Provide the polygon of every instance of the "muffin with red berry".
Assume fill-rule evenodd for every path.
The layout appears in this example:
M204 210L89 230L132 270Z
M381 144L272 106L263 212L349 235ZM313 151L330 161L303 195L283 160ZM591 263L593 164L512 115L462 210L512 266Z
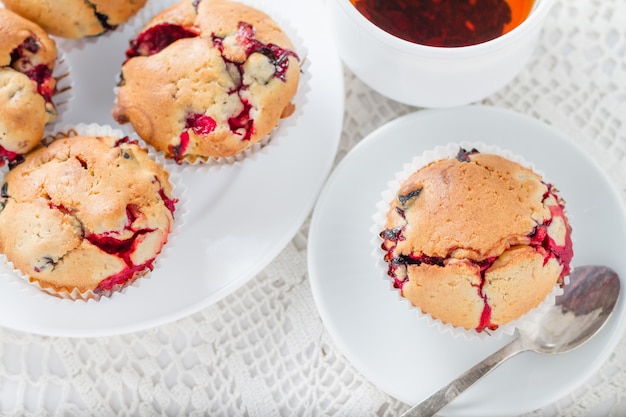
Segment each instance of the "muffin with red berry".
M53 75L57 54L56 44L41 27L8 10L0 8L0 165L10 164L20 160L24 154L33 149L41 140L45 129L45 125L56 119L56 109L51 98L56 88L56 80Z
M461 148L456 156L436 160L421 166L401 181L388 205L383 229L380 234L388 274L395 288L399 289L402 295L423 312L444 323L467 330L488 333L517 320L541 304L556 289L563 285L573 254L570 225L564 210L564 202L553 185L545 182L539 174L517 162L495 153L486 153Z
M119 25L125 22L138 12L145 4L147 0L67 0L63 1L47 0L2 0L6 8L40 25L44 30L53 35L65 38L76 39L98 36L113 30Z
M291 41L281 27L264 12L243 4L224 0L184 0L154 17L131 44L123 67L112 116L120 123L130 122L141 138L178 163L214 160L233 156L264 140L283 118L290 116L294 110L293 100L300 80L300 60Z
M57 140L26 155L24 162L14 167L5 177L0 190L0 251L27 280L45 291L63 298L80 299L99 298L120 290L150 271L167 241L173 226L177 199L173 197L169 174L135 142L115 136L76 136Z

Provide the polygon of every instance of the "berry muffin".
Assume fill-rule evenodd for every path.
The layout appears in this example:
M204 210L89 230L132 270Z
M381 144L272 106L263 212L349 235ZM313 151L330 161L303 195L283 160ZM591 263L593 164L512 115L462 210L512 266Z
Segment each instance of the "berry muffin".
M110 136L77 136L57 140L26 155L25 160L8 172L0 189L0 251L28 280L47 292L64 298L85 299L106 296L125 287L153 268L153 263L165 244L173 225L176 200L173 196L168 172L149 157L147 153L134 142Z
M573 254L570 225L564 211L564 203L553 186L544 182L541 176L513 161L498 155L460 149L456 158L440 159L420 168L402 182L387 212L385 228L380 234L390 277L403 296L423 312L444 323L478 332L496 329L519 318L543 302L556 286L563 285L564 278L569 272Z
M56 87L56 81L53 75L57 54L55 42L37 25L8 10L0 8L0 110L0 165L17 161L40 142L44 133L45 125L55 120L57 111L51 99Z
M97 36L114 29L134 15L145 5L146 0L67 0L63 1L51 0L2 0L5 7L36 23L49 33L59 37L75 39Z
M122 78L117 91L117 101L113 110L113 118L120 123L130 122L140 137L170 158L176 159L177 163L213 160L238 154L264 139L281 120L294 112L292 100L296 93L300 77L300 62L292 43L283 30L266 14L256 9L239 3L223 0L210 1L184 0L154 17L131 44L122 68Z

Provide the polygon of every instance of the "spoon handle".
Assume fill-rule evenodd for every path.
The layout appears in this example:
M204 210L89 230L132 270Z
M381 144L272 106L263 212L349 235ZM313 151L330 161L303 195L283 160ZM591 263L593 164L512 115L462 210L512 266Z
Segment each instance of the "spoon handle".
M469 369L447 385L442 388L420 403L411 408L401 415L401 417L428 417L432 416L446 405L503 362L520 352L527 350L518 336L506 345Z

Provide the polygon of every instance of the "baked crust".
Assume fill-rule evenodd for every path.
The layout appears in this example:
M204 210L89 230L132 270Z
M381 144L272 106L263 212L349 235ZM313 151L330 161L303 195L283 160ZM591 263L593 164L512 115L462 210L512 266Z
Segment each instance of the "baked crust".
M62 2L51 0L3 0L5 7L36 23L49 33L56 36L75 39L100 35L120 24L125 22L139 11L145 4L147 0L66 0Z
M49 146L35 150L26 156L25 161L11 170L4 179L0 204L0 251L20 270L43 288L58 293L71 293L75 288L81 293L92 291L104 293L112 288L102 286L103 281L114 276L120 277L120 285L133 280L151 269L153 261L165 243L173 225L174 201L167 171L150 158L138 145L112 137L78 136L54 141Z
M49 121L50 116L46 111L46 103L42 96L37 92L37 88L27 76L12 69L6 68L0 68L0 107L2 111L0 118L0 146L6 150L16 154L24 154L35 147L43 136L45 124Z
M410 221L405 234L406 240L398 243L398 250L404 253L423 253L436 257L466 258L477 261L500 254L508 247L519 244L526 244L531 241L528 236L536 225L551 217L550 210L542 202L547 187L538 175L526 168L495 155L485 154L472 155L472 163L450 159L434 162L413 174L404 182L398 194L407 195L416 190L423 189L418 197L402 207L408 219L420 219L415 222ZM395 210L400 201L394 199L386 228L394 228L404 221Z
M137 133L146 141L175 160L191 162L235 155L263 139L276 127L281 118L289 116L294 110L291 102L298 87L300 72L299 60L288 37L272 19L261 11L239 3L218 0L199 2L195 8L191 1L183 1L155 16L145 27L135 43L135 49L122 68L122 82L118 90L113 116L119 123L130 122ZM141 41L143 34L174 29L187 31L185 38L176 39L159 51L146 51ZM212 125L207 128L196 128L197 119Z
M0 9L0 110L0 146L3 151L0 155L0 163L10 162L34 148L41 141L44 131L45 125L56 118L56 110L50 96L56 87L56 81L52 75L57 56L57 51L55 43L40 26L6 9Z
M11 65L13 51L29 37L33 36L39 45L39 49L36 54L30 57L33 66L43 64L52 68L57 56L56 44L40 26L33 22L9 10L0 8L0 66L5 67Z

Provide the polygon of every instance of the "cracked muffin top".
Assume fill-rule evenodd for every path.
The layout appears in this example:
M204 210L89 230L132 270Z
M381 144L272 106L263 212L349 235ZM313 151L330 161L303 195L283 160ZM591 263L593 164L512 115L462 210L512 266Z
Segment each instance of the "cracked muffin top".
M147 0L66 0L62 2L55 0L3 0L5 7L38 24L50 34L61 37L75 39L100 35L116 28L116 26L125 22L139 11L145 4Z
M544 182L541 176L521 165L502 156L461 149L457 157L435 161L419 169L405 180L390 205L384 230L381 234L389 274L395 287L400 289L403 296L427 313L445 323L479 331L496 328L520 317L543 301L552 290L569 272L573 254L570 225L564 211L564 203L553 186Z
M56 81L53 74L57 56L57 51L55 43L40 26L6 9L0 9L0 109L0 166L7 163L11 164L21 160L22 155L31 150L41 141L46 124L56 120L56 109L52 101L52 96L56 89Z
M120 123L130 122L141 138L178 163L232 156L259 142L277 126L281 118L291 115L294 109L292 101L298 87L300 76L299 58L292 43L283 30L267 14L243 4L222 0L208 1L184 0L154 17L131 44L124 65L112 117Z
M172 196L172 189L167 171L150 158L146 152L135 143L115 137L76 136L57 140L28 154L24 162L16 166L6 175L0 191L0 253L4 253L15 267L46 291L69 298L68 294L92 291L95 295L106 295L125 286L151 269L172 228L176 201Z

